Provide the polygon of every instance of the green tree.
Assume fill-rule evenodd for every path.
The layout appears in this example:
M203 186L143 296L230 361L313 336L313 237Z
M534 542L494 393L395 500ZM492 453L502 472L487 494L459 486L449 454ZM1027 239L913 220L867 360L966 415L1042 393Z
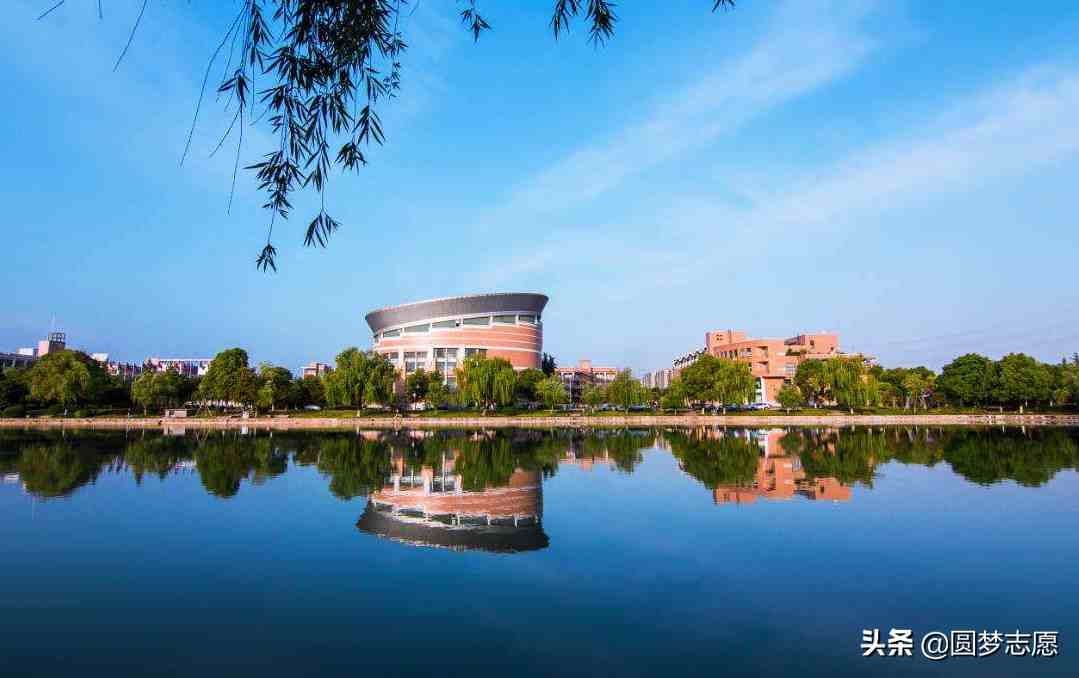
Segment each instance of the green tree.
M106 375L99 364L84 353L71 350L62 350L49 353L42 357L30 368L28 376L30 396L35 400L48 403L57 403L63 406L66 414L67 410L77 405L91 403L100 394L106 381Z
M548 409L553 411L558 405L566 403L569 401L568 395L560 379L556 376L549 376L537 384L536 389L539 396Z
M857 356L842 356L827 359L824 370L828 390L838 405L853 412L854 408L866 407L879 402L879 392L875 378L869 374L864 358Z
M368 355L368 365L366 381L364 388L364 397L367 402L389 408L393 401L397 376L396 369L386 356L373 352Z
M680 378L675 378L667 389L660 398L660 404L663 409L674 410L684 407L686 402L686 397L683 384Z
M248 354L242 348L233 348L218 353L211 362L206 374L199 383L197 395L202 402L232 403L248 406L256 402L258 396L259 382L255 371L248 366Z
M626 411L632 406L643 403L645 399L644 389L638 381L632 377L630 370L626 369L619 372L616 376L606 387L606 393L608 401Z
M131 392L132 401L143 408L144 416L152 408L156 410L166 407L182 404L190 394L187 387L189 382L183 376L172 370L161 372L145 371L132 383Z
M508 361L502 358L488 358L481 354L475 354L466 358L457 371L457 379L460 391L466 402L473 404L485 411L512 403L516 386L516 372Z
M1058 403L1064 404L1079 405L1079 361L1062 364L1055 393L1055 398Z
M1001 404L1021 404L1025 406L1032 402L1047 402L1051 396L1051 373L1047 366L1022 353L1014 353L1006 356L996 363L996 378L993 391L994 399Z
M308 375L297 381L300 394L296 404L300 407L311 405L322 407L326 404L326 397L324 384L322 379L313 375Z
M364 406L365 389L367 380L369 363L367 354L355 347L348 347L336 356L336 368L323 377L327 402L331 407L353 407L357 409L357 416Z
M547 353L543 353L541 360L541 371L547 376L553 376L557 368L557 363L555 357Z
M428 387L425 396L425 401L428 407L432 409L438 409L448 404L450 394L449 390L441 373L437 371L429 374Z
M268 363L260 363L259 368L259 378L261 382L259 393L259 406L272 411L286 404L289 398L292 381L292 374L287 368L275 366Z
M794 383L812 406L817 407L830 398L829 383L825 361L811 358L803 361L798 366L794 379Z
M746 363L720 359L714 387L714 393L717 401L721 403L725 414L727 405L733 404L738 405L746 403L753 399L756 389L756 381L752 375L750 365Z
M420 368L407 376L405 380L405 393L408 398L410 403L415 403L425 401L428 391L430 387L431 375L422 368Z
M923 411L926 408L926 401L929 395L930 390L935 380L932 375L927 376L917 371L912 370L907 373L903 381L903 390L906 396L908 404L916 410L921 403Z
M936 387L947 400L961 406L972 405L984 405L991 399L995 370L993 362L987 357L973 353L969 353L955 359L944 366L936 382Z
M714 389L717 376L720 368L719 364L720 359L710 355L704 355L682 370L679 379L682 392L689 401L703 404L707 402L717 400L717 395Z
M800 390L797 386L791 383L785 383L776 395L777 402L788 412L792 409L798 409L804 405L805 399Z
M521 371L517 376L516 398L528 402L535 402L539 400L536 391L536 385L547 375L541 370L532 368Z
M396 371L389 359L383 355L373 352L366 353L355 347L349 347L336 356L336 369L323 377L326 402L330 407L352 407L357 409L357 416L368 403L389 406L393 400Z
M29 393L29 389L25 386L25 372L14 368L10 368L0 373L0 409L22 404Z
M596 407L606 402L607 396L605 391L601 386L595 385L588 385L583 391L581 395L582 403L589 407L590 411L594 411Z

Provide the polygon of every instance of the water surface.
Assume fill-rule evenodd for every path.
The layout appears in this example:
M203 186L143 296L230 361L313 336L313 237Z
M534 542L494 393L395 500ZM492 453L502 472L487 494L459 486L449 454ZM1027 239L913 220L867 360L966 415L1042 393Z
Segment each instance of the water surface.
M893 429L689 430L263 433L259 432L0 432L0 671L5 675L354 675L359 674L666 675L1075 675L1079 673L1076 565L1079 560L1079 431L1062 429ZM917 638L930 630L1057 630L1061 656L927 659L861 657L862 629L911 628Z

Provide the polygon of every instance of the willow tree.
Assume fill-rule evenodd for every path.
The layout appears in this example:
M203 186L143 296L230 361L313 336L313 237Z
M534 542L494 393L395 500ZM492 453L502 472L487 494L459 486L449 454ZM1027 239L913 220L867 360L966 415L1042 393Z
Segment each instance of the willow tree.
M876 379L868 373L865 359L859 356L840 356L825 360L825 373L828 390L837 404L853 412L854 408L867 407L879 403L879 389Z
M516 388L516 372L509 361L502 358L489 358L480 354L475 354L466 358L457 372L457 379L461 394L465 401L473 404L485 411L512 403Z
M626 369L619 372L616 376L606 387L607 398L609 402L620 407L627 412L631 406L639 405L644 402L646 396L640 383L632 377L630 370Z
M404 56L408 48L405 31L411 9L407 0L242 0L206 65L190 129L180 161L182 165L189 152L211 73L224 64L222 78L215 88L224 108L234 113L215 150L235 142L229 205L230 209L248 127L258 126L267 131L268 146L260 151L261 160L243 168L253 172L266 198L262 206L268 211L266 240L255 261L260 270L276 269L275 223L290 217L295 192L311 189L319 198L317 210L304 221L303 245L325 247L340 224L330 213L325 197L332 174L357 172L367 164L370 147L386 141L379 110L400 93ZM588 25L589 40L598 46L613 37L616 22L615 3L605 0L554 0L549 26L557 40L582 14ZM467 0L458 17L474 42L493 27L489 15L481 12L482 1ZM114 68L119 68L145 15L149 0L142 0L135 24ZM713 12L721 7L733 7L735 0L710 0ZM38 18L49 16L66 3L60 0Z
M37 401L57 403L63 406L66 414L68 409L82 403L90 402L100 393L106 380L106 376L100 365L84 353L71 350L62 350L46 354L35 363L28 373L30 397Z

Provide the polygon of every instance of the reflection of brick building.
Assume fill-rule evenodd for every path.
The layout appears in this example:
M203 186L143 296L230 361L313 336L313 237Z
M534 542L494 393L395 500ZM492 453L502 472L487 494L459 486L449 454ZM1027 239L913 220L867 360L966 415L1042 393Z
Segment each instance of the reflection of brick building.
M786 432L779 430L765 431L752 431L753 437L760 443L761 453L754 478L749 485L718 485L713 491L713 498L716 504L741 503L754 503L759 496L771 500L784 500L793 498L796 494L814 500L849 501L851 497L851 489L834 478L808 478L797 456L788 456L779 444Z
M403 457L397 456L393 459L395 468L386 486L370 495L367 508L357 525L363 531L413 545L450 548L454 550L476 550L512 552L546 548L549 540L542 528L542 474L537 471L515 470L504 486L486 488L480 492L463 490L461 476L454 471L454 459L446 458L439 472L429 467L415 469L405 466Z

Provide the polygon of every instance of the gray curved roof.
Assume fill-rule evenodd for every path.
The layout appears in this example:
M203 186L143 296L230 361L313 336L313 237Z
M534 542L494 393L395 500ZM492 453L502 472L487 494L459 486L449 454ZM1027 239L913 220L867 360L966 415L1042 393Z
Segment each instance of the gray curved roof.
M472 529L454 529L423 523L414 523L397 520L391 515L378 511L369 503L356 525L359 530L381 537L417 546L444 547L459 551L478 550L499 553L512 553L539 550L549 547L549 538L540 524L532 523L525 526L485 526Z
M533 293L493 293L488 294L452 297L416 302L378 309L370 312L366 316L366 320L373 332L378 332L386 328L424 320L430 318L505 312L528 312L540 314L548 301L547 295Z

